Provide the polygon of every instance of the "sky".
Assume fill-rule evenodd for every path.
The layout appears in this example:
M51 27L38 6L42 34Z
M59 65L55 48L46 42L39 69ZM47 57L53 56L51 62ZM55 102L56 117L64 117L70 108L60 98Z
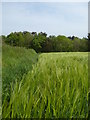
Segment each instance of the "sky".
M28 2L26 1L31 2L88 2L88 0L0 0L3 2Z
M88 33L88 3L86 2L48 2L3 2L2 5L2 33L3 35L7 35L12 32L24 31L28 31L30 32L34 31L38 33L39 32L45 32L49 35L61 35L72 36L74 35L78 37L86 37Z
M88 4L88 33L90 33L90 1Z

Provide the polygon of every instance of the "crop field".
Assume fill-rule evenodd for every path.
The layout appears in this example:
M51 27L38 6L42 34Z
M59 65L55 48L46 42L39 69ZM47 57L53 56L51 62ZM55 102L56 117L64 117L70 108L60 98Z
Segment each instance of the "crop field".
M21 80L15 82L14 85L11 85L10 98L9 102L5 99L3 100L3 104L2 108L3 112L2 117L5 118L56 118L87 118L88 116L88 53L86 52L58 52L56 53L43 53L39 55L38 60L33 66L31 70L28 69L28 73L21 78ZM6 74L4 71L3 76ZM11 71L9 75L10 77L11 75ZM20 72L18 76L21 74ZM5 62L4 65L5 67ZM8 80L9 82L9 77Z

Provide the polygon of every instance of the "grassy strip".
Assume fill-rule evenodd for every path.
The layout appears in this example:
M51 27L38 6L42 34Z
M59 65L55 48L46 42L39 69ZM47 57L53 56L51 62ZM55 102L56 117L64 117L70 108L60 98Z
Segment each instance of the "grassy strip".
M28 49L17 47L12 47L8 45L4 44L3 43L2 50L2 86L3 90L2 88L3 92L2 90L3 100L6 97L8 97L8 100L10 96L11 84L14 83L16 82L14 81L20 82L20 81L25 74L32 69L32 65L37 62L38 56L36 52L32 49L26 50Z

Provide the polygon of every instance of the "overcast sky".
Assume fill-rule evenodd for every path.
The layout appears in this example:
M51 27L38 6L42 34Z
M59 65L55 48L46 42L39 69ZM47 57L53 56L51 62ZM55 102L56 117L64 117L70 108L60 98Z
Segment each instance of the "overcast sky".
M90 33L90 1L88 4L88 33Z
M58 2L56 1L61 2L88 2L90 0L0 0L3 2Z
M63 35L70 36L74 35L80 37L86 37L88 33L88 4L87 2L75 3L71 2L69 3L64 2L60 3L60 2L53 3L45 2L47 3L41 2L20 2L12 2L14 3L9 2L5 2L3 3L2 4L2 34L6 35L10 33L10 32L21 31L28 31L33 32L31 31L42 32L40 31L45 32L49 35Z

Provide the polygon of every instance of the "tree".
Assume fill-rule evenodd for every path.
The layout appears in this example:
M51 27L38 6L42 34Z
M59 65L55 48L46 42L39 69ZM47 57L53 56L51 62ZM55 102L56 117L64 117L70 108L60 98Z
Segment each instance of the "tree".
M72 41L70 41L70 39L64 36L59 36L61 35L57 36L56 43L56 51L64 52L68 51L66 52L71 51L72 51Z
M5 41L6 43L12 45L13 46L17 46L18 44L18 38L17 33L10 33L7 37Z
M31 43L33 39L33 35L31 33L27 32L25 32L23 36L24 38L24 46L27 48L31 48Z
M34 35L31 45L34 50L36 50L36 52L41 52L42 51L42 47L46 39L46 36L44 34L38 33L38 35L36 34Z
M77 37L73 36L67 37L62 35L62 36L60 35L56 36L50 35L48 38L47 35L45 32L41 32L37 34L36 32L32 32L32 33L25 31L23 32L17 32L11 33L6 37L7 36L2 36L2 38L6 43L11 45L13 46L17 46L29 48L33 48L36 52L69 52L76 51L74 52L79 51L77 52L82 51L88 51L90 45L90 32L88 35L88 39L86 38L81 39Z
M80 39L76 37L74 37L73 42L73 51L78 52L80 49Z

